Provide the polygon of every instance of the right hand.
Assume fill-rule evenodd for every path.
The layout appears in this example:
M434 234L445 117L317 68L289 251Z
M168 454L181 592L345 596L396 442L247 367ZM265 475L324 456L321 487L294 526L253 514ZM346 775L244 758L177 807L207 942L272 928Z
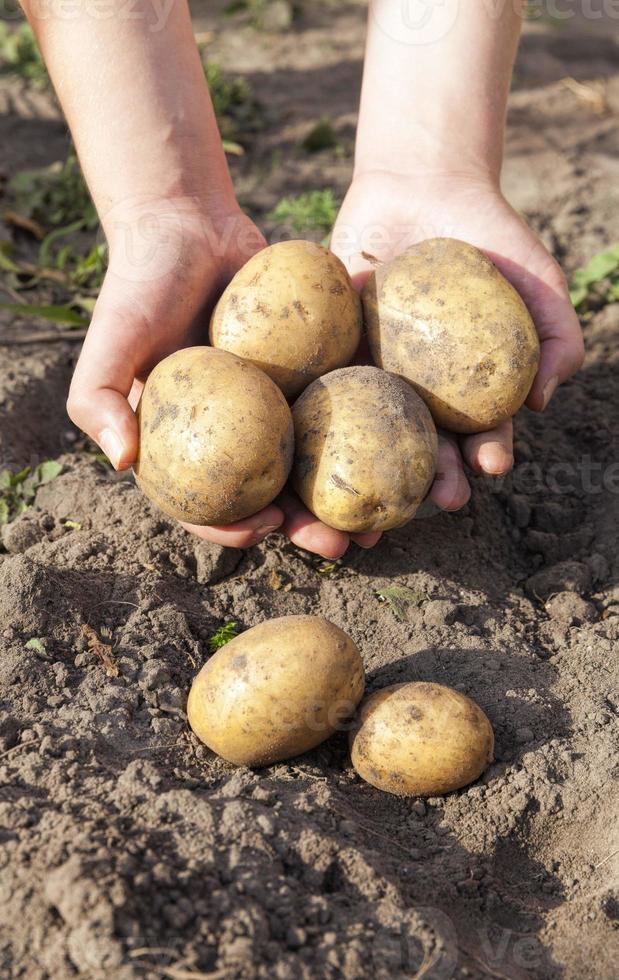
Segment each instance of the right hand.
M162 358L182 347L208 343L207 329L210 312L220 293L239 268L267 243L255 225L234 205L215 217L195 207L191 201L185 199L137 207L106 219L105 228L110 248L109 266L72 381L67 406L70 419L98 443L118 471L132 466L138 451L138 425L134 411L147 375ZM294 494L288 492L258 513L232 525L208 527L183 524L186 529L207 540L230 547L250 547L281 527L298 546L330 558L338 557L348 548L349 536L325 526L309 513ZM362 545L371 546L380 535L357 535L352 538Z

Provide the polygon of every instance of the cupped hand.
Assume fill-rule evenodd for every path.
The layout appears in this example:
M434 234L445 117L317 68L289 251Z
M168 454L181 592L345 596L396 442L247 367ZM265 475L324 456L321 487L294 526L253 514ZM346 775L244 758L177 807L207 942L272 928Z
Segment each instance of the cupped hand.
M455 175L418 179L393 173L373 172L355 178L344 201L332 237L331 248L344 261L358 288L373 268L368 255L385 262L418 241L435 237L450 237L463 240L483 250L522 296L533 318L541 343L540 364L526 403L534 411L544 411L558 385L582 366L583 342L579 322L569 297L566 281L560 267L531 230L490 181ZM437 475L430 496L444 510L460 509L470 498L470 488L463 465L464 460L474 472L495 476L505 474L513 465L511 420L488 432L462 437L440 432Z
M162 358L182 347L208 342L208 320L213 304L234 274L266 241L253 223L234 205L219 215L207 214L186 199L138 205L107 217L106 230L110 248L109 267L71 384L67 407L70 418L99 444L117 470L129 467L135 460L138 447L138 426L134 411L148 373ZM299 546L329 558L341 556L349 542L348 535L324 526L305 509L296 496L287 490L275 503L242 521L227 526L207 527L184 524L187 530L207 540L231 547L248 547L264 539L271 532L280 528ZM355 535L357 543L372 546L380 535Z
M211 309L223 287L248 258L265 245L258 228L235 206L214 217L197 208L189 199L142 204L107 217L106 229L110 251L109 266L70 388L67 409L71 419L100 445L116 469L125 469L133 464L138 450L138 426L134 411L147 374L161 359L179 348L208 342L208 320ZM191 527L186 528L209 540L237 548L254 544L283 523L284 515L278 506L273 505L237 524L219 528Z

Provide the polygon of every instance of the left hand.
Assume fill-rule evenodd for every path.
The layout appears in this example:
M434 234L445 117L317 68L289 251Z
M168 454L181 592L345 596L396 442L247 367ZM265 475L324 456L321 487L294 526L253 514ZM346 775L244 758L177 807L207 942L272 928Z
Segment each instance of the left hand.
M482 249L522 296L535 323L541 342L541 362L526 403L534 411L544 411L557 386L582 366L584 351L580 325L570 300L565 277L556 261L490 180L452 175L418 179L394 173L378 172L356 176L346 196L332 234L331 248L343 260L359 289L373 268L362 252L385 262L418 241L435 237L451 237L465 241ZM453 511L465 505L470 496L470 487L464 471L463 459L474 472L495 476L505 474L513 465L511 420L488 432L460 437L440 432L438 470L430 497L440 508Z

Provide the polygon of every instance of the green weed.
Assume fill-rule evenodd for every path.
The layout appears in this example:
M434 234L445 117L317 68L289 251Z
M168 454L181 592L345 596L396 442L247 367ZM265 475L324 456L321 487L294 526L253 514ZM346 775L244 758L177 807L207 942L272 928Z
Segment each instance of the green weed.
M29 24L25 23L16 28L10 28L6 23L0 22L0 71L16 74L30 81L38 87L43 87L49 84L49 77L33 32Z
M579 312L586 312L590 301L596 297L604 305L615 302L619 302L619 242L610 248L592 257L587 265L575 271L569 283L570 295L573 304Z
M329 149L335 148L339 145L335 131L329 119L322 117L312 128L303 139L301 143L302 148L310 153L314 153Z
M39 487L56 478L62 471L62 465L54 460L46 460L33 469L29 465L17 473L13 473L7 469L0 471L0 525L8 523L17 517L30 506Z
M47 227L57 228L64 227L79 221L85 229L94 229L99 221L76 156L72 150L64 162L58 161L41 168L19 171L8 182L5 194L7 206L27 218L33 219Z
M209 652L214 653L238 635L237 626L237 622L228 622L219 627L215 633L208 639Z
M302 234L309 231L320 232L327 234L331 231L336 219L339 205L334 193L331 189L309 191L300 195L283 198L268 215L269 219L284 224L289 224L295 233Z
M423 594L415 592L406 586L393 585L376 590L376 595L382 600L387 602L396 618L400 620L406 620L408 606L412 605L419 606L425 597Z

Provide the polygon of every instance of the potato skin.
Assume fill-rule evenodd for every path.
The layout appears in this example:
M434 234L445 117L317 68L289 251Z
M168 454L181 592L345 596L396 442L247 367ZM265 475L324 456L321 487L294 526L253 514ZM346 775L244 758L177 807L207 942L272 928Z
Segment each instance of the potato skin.
M140 437L139 453L134 469L136 480L141 489L170 516L196 525L229 524L252 515L266 506L277 496L287 479L293 456L293 427L289 408L281 392L266 375L250 363L228 353L207 347L192 347L175 352L159 363L147 378L138 410Z
M268 374L289 399L295 397L314 379L351 361L360 341L362 320L360 299L342 262L326 248L312 242L296 240L274 244L253 256L231 281L216 306L211 319L210 338L214 347L224 349L250 360Z
M539 364L539 341L535 327L522 298L488 258L475 247L455 239L437 238L416 244L392 261L381 266L368 278L362 293L364 314L372 356L376 364L403 377L413 385L429 407L438 426L460 433L483 432L512 417L525 402Z
M188 718L193 731L208 747L227 760L240 765L262 766L293 757L316 746L333 733L345 718L351 717L363 694L365 683L363 663L357 647L346 633L322 617L298 615L273 619L255 626L231 641L214 654L194 679L187 705Z
M447 794L476 780L493 759L494 735L489 720L476 703L461 693L442 685L425 682L411 682L386 687L369 696L362 704L350 735L351 758L354 768L363 779L383 791L404 796L430 796Z
M410 385L398 377L371 366L354 366L335 371L314 382L294 404L292 413L295 427L295 456L291 481L306 506L329 527L351 532L382 531L403 525L411 519L429 489L435 472L437 449L437 434L429 411Z

